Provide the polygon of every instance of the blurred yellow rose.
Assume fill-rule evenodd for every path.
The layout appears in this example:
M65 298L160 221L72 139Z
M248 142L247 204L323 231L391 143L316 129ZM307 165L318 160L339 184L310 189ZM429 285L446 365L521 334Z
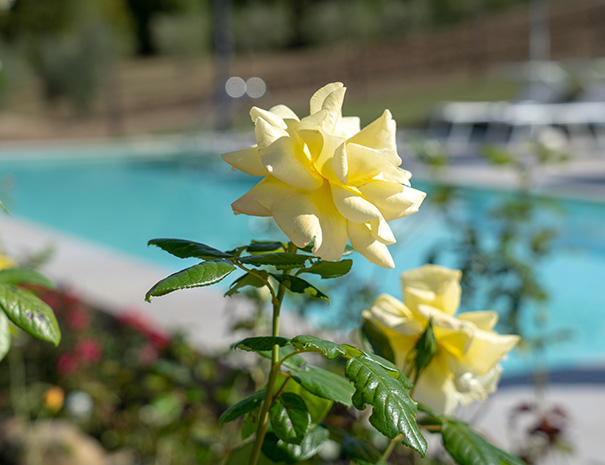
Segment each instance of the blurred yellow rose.
M414 399L442 413L451 415L459 403L464 405L472 402L485 400L488 393L495 391L501 372L499 362L519 341L520 337L513 335L501 335L493 330L498 318L497 313L493 311L466 312L454 316L460 302L461 289L459 283L462 272L435 265L427 265L401 274L404 303L388 295L379 296L370 310L363 311L362 318L385 336L392 349L394 361L406 374L413 377L417 370L414 365L416 344L431 320L437 348L436 353L427 366L421 370L414 391Z
M386 246L397 242L387 222L416 212L426 194L410 187L410 173L399 168L401 161L396 150L396 125L387 109L381 117L360 131L359 117L342 117L341 110L346 88L340 83L331 83L322 88L313 95L310 102L310 115L300 120L294 112L284 105L275 106L268 111L253 107L250 112L254 124L257 144L252 148L224 154L222 158L236 169L263 178L255 187L232 204L234 213L256 216L272 216L278 225L296 246L304 247L314 240L313 254L326 260L337 260L342 256L348 239L353 247L371 262L386 268L395 266Z
M16 267L16 263L10 258L5 255L0 251L0 270Z

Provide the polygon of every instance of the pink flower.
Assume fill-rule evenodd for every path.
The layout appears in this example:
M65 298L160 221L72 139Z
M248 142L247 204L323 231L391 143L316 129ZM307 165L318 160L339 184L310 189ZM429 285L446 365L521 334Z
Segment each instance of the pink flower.
M141 349L139 353L139 361L144 365L151 365L157 360L158 356L158 352L156 348L150 343L146 343Z

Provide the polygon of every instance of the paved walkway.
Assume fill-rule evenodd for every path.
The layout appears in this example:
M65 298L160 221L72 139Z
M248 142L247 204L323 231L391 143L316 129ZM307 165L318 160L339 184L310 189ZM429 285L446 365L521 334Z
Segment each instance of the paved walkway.
M251 307L242 299L224 299L222 295L207 288L191 289L152 299L151 304L144 301L145 293L158 281L168 275L169 271L150 263L129 257L108 247L28 221L0 215L0 229L3 248L18 257L22 253L39 251L48 246L53 248L52 258L41 270L60 286L71 290L91 304L114 314L119 314L127 310L136 310L147 316L161 328L183 331L197 347L207 350L222 350L235 340L229 329L229 325L237 314L249 311Z

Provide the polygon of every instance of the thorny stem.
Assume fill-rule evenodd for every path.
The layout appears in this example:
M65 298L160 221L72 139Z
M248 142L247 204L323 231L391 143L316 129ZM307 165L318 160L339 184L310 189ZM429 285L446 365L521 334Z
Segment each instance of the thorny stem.
M262 406L259 421L252 453L250 457L249 465L256 465L260 456L262 444L268 428L269 422L269 412L273 399L273 394L275 383L280 372L279 353L279 346L275 345L272 350L271 367L264 400ZM274 294L272 289L267 280L263 278L272 292L273 311L272 332L273 337L279 337L279 320L281 307L286 291L286 287L280 282L277 294ZM287 252L296 253L297 248L291 242L288 246ZM291 270L285 270L283 274L288 275Z

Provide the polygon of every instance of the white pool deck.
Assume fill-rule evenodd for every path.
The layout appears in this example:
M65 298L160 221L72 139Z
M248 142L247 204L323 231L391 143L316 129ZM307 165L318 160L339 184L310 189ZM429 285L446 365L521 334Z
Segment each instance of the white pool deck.
M206 351L224 351L235 340L229 329L237 315L250 312L250 306L245 300L227 299L211 288L192 289L153 299L151 303L144 302L144 295L151 286L171 272L157 265L131 257L108 247L32 221L0 214L0 242L4 250L15 256L52 247L55 252L41 270L61 286L71 290L88 302L118 315L126 310L136 310L146 315L162 329L183 331L197 347ZM546 405L558 404L570 414L571 428L570 442L575 446L575 454L569 458L561 456L548 462L584 465L605 464L605 452L603 419L605 415L605 383L584 383L576 384L556 383L549 386L544 398ZM541 192L556 195L571 196L605 202L605 153L595 157L578 159L557 168L543 171L536 182ZM502 388L490 400L477 423L481 430L502 445L509 445L505 429L510 409L523 401L532 402L534 397L532 386L527 385ZM454 163L445 178L452 182L472 186L509 187L515 178L510 173L488 167L484 163ZM0 149L0 159L4 154L13 157L24 148L14 146L7 150ZM411 169L417 177L427 176L421 169L410 164L405 167ZM298 323L289 327L299 330Z

